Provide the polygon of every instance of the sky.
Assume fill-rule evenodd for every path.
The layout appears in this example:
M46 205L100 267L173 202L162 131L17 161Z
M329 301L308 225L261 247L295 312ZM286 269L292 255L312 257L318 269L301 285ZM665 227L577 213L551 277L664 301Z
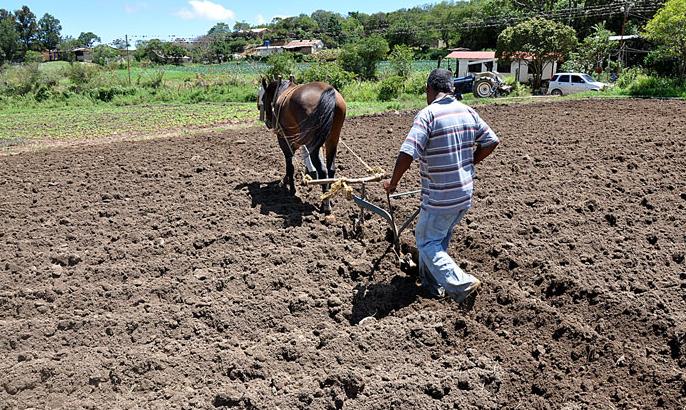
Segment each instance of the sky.
M43 14L48 13L60 20L62 27L62 35L78 36L81 32L93 32L101 37L103 42L110 42L128 34L132 43L139 39L152 38L169 39L173 37L192 38L205 33L217 22L226 22L232 25L236 21L246 21L254 25L267 23L274 17L286 17L303 13L308 14L320 9L337 12L345 15L349 11L358 11L369 13L395 10L433 2L424 0L339 0L335 1L325 0L314 1L294 0L251 0L60 0L1 0L0 8L15 10L26 4L39 19Z

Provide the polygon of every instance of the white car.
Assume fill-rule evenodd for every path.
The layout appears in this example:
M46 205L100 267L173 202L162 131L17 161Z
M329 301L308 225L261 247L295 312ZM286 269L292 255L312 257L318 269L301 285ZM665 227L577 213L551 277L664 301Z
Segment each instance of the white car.
M607 88L605 84L597 81L587 74L579 73L558 73L553 76L549 83L548 90L548 94L555 95L566 95L589 91L601 91Z

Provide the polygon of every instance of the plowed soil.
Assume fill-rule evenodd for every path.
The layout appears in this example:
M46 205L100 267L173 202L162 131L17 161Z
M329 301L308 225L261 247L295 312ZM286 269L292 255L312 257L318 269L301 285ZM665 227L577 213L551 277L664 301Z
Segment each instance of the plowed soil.
M363 239L350 235L356 208L344 199L337 199L332 222L317 212L319 189L300 187L297 197L287 197L277 182L283 174L282 156L272 136L260 127L182 138L63 147L0 158L0 408L198 408L287 409L590 408L685 408L686 400L686 102L625 100L621 101L578 101L483 107L478 110L502 138L501 147L479 167L475 205L454 235L451 252L466 269L485 283L473 309L464 311L451 301L427 299L413 278L401 272L388 249L385 222L373 215L366 220ZM347 120L343 139L369 163L390 169L413 114L395 114ZM362 166L341 146L339 175L364 176ZM416 209L417 197L395 200L399 220ZM413 167L400 189L417 187L417 168ZM369 198L384 205L380 183L369 187ZM409 231L402 242L414 244Z

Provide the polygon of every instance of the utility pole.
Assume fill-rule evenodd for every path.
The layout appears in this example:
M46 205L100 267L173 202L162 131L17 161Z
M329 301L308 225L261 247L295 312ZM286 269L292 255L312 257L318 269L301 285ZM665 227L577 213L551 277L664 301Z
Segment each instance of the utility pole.
M619 53L620 59L620 68L623 68L625 65L625 52L624 48L625 42L624 38L625 34L625 27L628 19L629 11L633 5L631 2L630 2L625 5L621 6L620 11L624 13L623 20L620 37L620 49Z
M125 37L125 41L127 58L127 62L128 80L128 85L131 86L131 75L130 58L129 47L128 36L126 33Z

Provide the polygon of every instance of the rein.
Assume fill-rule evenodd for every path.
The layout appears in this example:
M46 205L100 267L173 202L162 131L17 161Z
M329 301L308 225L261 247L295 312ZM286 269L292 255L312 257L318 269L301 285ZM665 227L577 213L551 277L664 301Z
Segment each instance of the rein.
M275 97L274 101L272 105L272 111L275 115L274 128L271 130L278 135L276 136L282 135L283 138L295 137L297 135L290 136L286 134L287 129L283 127L280 121L281 112L288 98L298 89L303 85L294 85L296 86L286 88L281 94L275 93Z

